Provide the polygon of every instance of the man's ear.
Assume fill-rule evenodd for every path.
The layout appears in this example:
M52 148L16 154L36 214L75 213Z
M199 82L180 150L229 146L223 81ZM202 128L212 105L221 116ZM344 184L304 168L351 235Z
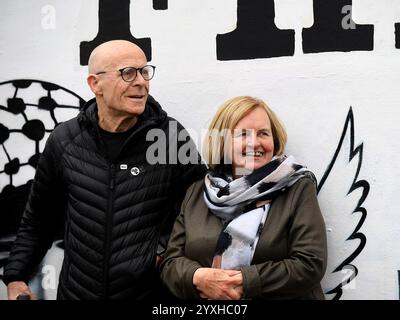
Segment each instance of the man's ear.
M99 84L97 76L93 74L89 74L87 78L87 82L92 92L96 95L100 95L102 94L102 90L100 85Z

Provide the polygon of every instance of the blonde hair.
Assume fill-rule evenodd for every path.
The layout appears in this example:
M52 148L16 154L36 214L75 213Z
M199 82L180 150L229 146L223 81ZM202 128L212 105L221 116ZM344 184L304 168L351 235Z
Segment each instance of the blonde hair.
M263 100L254 97L246 96L238 96L228 100L221 105L211 122L204 140L203 149L203 156L211 169L215 168L216 165L225 163L224 161L228 155L226 153L229 148L225 148L227 143L231 143L231 136L235 127L237 126L238 122L254 109L258 107L264 108L270 120L274 144L274 155L282 155L287 141L287 133L282 123L277 116L267 105ZM218 137L214 137L216 133Z

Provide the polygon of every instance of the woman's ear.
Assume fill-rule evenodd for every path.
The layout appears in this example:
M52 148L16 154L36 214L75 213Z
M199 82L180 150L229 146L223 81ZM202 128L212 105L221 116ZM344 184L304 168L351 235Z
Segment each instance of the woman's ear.
M101 95L102 93L102 92L101 88L99 84L98 78L97 76L93 74L89 74L87 78L87 82L92 92L96 95Z

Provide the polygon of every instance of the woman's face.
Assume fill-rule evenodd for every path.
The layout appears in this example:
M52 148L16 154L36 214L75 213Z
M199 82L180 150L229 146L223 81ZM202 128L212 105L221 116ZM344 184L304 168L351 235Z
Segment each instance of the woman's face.
M233 172L236 177L248 174L270 162L273 156L274 150L274 145L270 120L265 109L261 107L257 107L240 120L234 129L232 145L232 158Z

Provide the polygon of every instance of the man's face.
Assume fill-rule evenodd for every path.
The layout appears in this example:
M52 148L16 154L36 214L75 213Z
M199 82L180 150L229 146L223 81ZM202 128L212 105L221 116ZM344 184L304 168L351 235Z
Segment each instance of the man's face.
M149 81L144 80L139 70L133 82L127 82L123 80L121 74L118 70L127 67L141 68L147 64L147 60L143 54L137 50L133 50L129 47L124 50L120 50L117 54L114 53L109 61L105 63L104 70L100 71L107 71L107 73L97 75L101 92L100 99L105 106L118 115L132 115L137 116L143 113L148 96L149 90Z

